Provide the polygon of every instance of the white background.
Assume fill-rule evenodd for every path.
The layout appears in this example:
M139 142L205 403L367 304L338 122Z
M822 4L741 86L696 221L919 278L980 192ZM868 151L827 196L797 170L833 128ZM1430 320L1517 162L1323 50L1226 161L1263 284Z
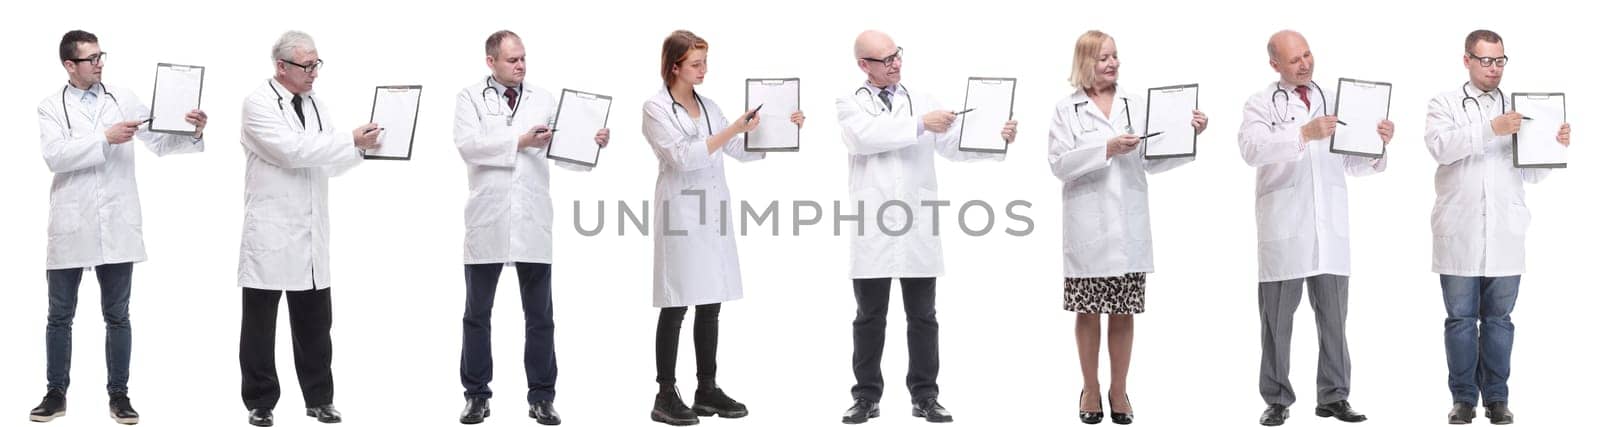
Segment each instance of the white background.
M1019 137L1005 163L938 164L944 200L1032 201L1033 235L1007 236L967 237L945 217L947 274L939 280L943 401L963 425L1073 424L1080 384L1070 314L1061 310L1060 182L1046 171L1047 131L1054 103L1067 95L1073 41L1088 28L1116 36L1129 89L1197 82L1212 128L1201 136L1198 162L1150 180L1158 272L1151 277L1147 314L1140 315L1130 390L1140 425L1252 425L1264 405L1257 394L1258 340L1252 170L1239 159L1235 137L1243 100L1275 79L1263 48L1270 33L1287 27L1304 31L1318 60L1317 79L1330 88L1339 76L1393 82L1396 130L1388 172L1349 181L1354 260L1349 331L1354 367L1353 404L1379 426L1443 424L1450 403L1441 335L1443 312L1437 276L1429 272L1433 162L1421 142L1427 100L1466 81L1460 58L1464 34L1483 26L1507 37L1507 91L1566 91L1576 132L1570 168L1527 190L1534 217L1517 320L1512 397L1521 425L1571 425L1592 402L1595 278L1579 264L1592 261L1595 168L1587 161L1596 106L1592 24L1568 2L1164 2L966 2L611 2L243 3L175 2L39 2L12 7L0 28L7 58L0 117L12 149L0 159L5 221L0 222L0 343L0 421L17 426L44 391L45 285L42 272L50 174L40 160L34 107L65 84L55 49L62 33L79 27L96 33L109 56L104 79L148 97L155 62L207 65L203 106L211 115L206 153L158 159L141 149L139 171L149 259L135 268L132 396L147 425L243 425L236 352L240 297L235 283L244 157L236 139L241 100L271 75L270 46L284 29L312 33L327 64L317 85L329 120L345 130L365 122L375 84L425 84L413 162L368 162L333 183L336 402L351 426L453 424L462 403L457 373L463 291L461 247L465 178L449 132L455 92L484 78L482 43L490 32L507 27L521 33L530 52L528 81L555 92L564 87L614 95L613 140L593 173L553 172L556 223L555 293L560 371L558 407L569 425L647 425L653 381L650 239L630 230L619 238L614 216L597 238L576 234L571 203L582 200L589 216L598 200L637 203L650 197L657 165L639 132L640 104L658 90L659 43L672 29L690 29L710 41L710 73L700 92L726 106L739 106L745 77L801 77L808 116L800 153L777 153L760 162L729 166L734 196L761 206L780 199L788 228L790 201L846 199L846 158L834 117L833 98L851 93L864 78L852 61L851 40L864 28L884 29L906 48L905 84L957 106L967 76L1016 76ZM719 382L753 411L744 421L705 420L706 425L833 425L849 403L851 297L846 243L826 222L793 236L739 238L747 299L724 306ZM97 284L89 278L80 299L69 416L55 425L107 425ZM520 360L521 328L512 270L505 271L496 316L497 396L490 425L527 425ZM902 313L896 295L886 347L884 416L871 425L922 425L908 414ZM1334 425L1314 418L1315 333L1309 307L1300 309L1293 377L1300 399L1291 425ZM279 320L280 425L312 425L301 414L285 318ZM693 394L692 346L686 329L678 374L686 397Z

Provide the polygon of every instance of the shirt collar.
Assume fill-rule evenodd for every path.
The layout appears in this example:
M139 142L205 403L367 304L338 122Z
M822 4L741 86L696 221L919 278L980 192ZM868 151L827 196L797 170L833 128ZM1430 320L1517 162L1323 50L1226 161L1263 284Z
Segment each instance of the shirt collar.
M1474 98L1481 98L1487 94L1490 100L1497 100L1497 91L1485 91L1481 90L1475 85L1474 85L1469 82L1465 84L1467 94Z
M100 95L103 90L103 86L99 84L92 85L89 90L85 90L79 89L68 83L66 87L69 96L76 99L80 99L85 96L86 93L92 93L96 96Z
M871 94L875 97L879 96L879 92L888 91L891 97L898 95L904 90L898 84L890 86L886 88L881 88L874 85L869 82L864 82L864 86L869 90Z
M503 98L505 97L505 93L509 87L502 84L491 76L486 78L489 83L490 87L494 88L494 89L499 96ZM520 86L518 89L520 90Z

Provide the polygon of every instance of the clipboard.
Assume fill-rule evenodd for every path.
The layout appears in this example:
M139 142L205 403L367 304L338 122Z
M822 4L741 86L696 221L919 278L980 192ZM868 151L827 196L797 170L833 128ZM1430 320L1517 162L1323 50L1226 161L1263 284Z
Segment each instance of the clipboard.
M204 75L205 67L201 66L174 64L168 63L158 63L153 85L150 114L150 123L149 130L156 133L190 135L194 134L196 127L184 121L184 114L175 119L176 123L166 115L157 115L166 107L190 107L184 111L200 108L204 84ZM162 91L163 75L173 75L170 73L185 73L185 78L199 80L193 91L192 107L185 93L171 94L171 88L167 91Z
M798 152L800 143L800 127L796 126L789 122L788 115L795 111L799 111L801 91L799 78L751 78L746 80L744 112L755 107L751 101L751 87L786 86L792 84L794 88L793 105L786 102L776 103L770 101L758 104L763 106L763 111L756 113L763 117L759 129L760 133L785 131L787 127L793 127L794 138L793 146L752 146L750 132L745 133L745 150L749 152ZM773 109L766 109L763 105L772 105Z
M1198 134L1192 125L1192 113L1188 116L1190 120L1184 120L1181 126L1184 130L1170 129L1177 126L1166 126L1158 123L1157 129L1151 129L1151 123L1152 111L1158 95L1171 96L1182 96L1186 93L1193 93L1193 104L1190 110L1198 110L1198 83L1149 88L1147 92L1144 131L1147 135L1156 132L1164 132L1162 136L1152 137L1151 139L1184 134L1178 132L1186 132L1189 137L1189 149L1187 153L1165 154L1149 154L1149 147L1152 141L1146 140L1140 146L1146 160L1192 157L1197 157L1197 144Z
M1526 98L1530 100L1547 100L1551 98L1559 98L1561 106L1561 120L1557 122L1543 117L1550 114L1539 113L1531 116L1534 120L1524 122L1520 131L1512 135L1512 144L1513 164L1514 168L1567 168L1567 163L1565 159L1565 148L1562 148L1562 162L1545 162L1541 160L1536 160L1529 163L1523 163L1521 149L1520 136L1523 130L1527 130L1530 124L1543 120L1551 120L1538 123L1542 126L1555 126L1555 132L1559 132L1560 125L1567 122L1565 96L1564 92L1544 92L1540 93L1528 92L1513 92L1511 96L1512 111L1521 112L1516 105L1519 98Z
M597 166L600 148L593 140L595 134L600 129L605 128L609 118L609 111L612 104L612 97L603 95L563 88L551 127L557 131L546 148L546 158L589 167Z
M1385 92L1383 120L1387 120L1389 115L1392 97L1392 85L1388 83L1344 78L1340 78L1337 83L1336 94L1337 99L1333 114L1335 116L1339 116L1341 107L1345 104L1346 97L1342 95L1347 84L1360 86L1376 90L1380 88ZM1379 152L1374 153L1351 150L1342 150L1338 148L1337 140L1340 129L1336 129L1330 137L1329 146L1330 152L1338 154L1348 155L1371 158L1381 158L1385 156L1387 149L1386 144L1380 144ZM1376 134L1376 125L1366 121L1349 125L1338 125L1350 128L1354 131L1361 132L1357 126L1366 126L1371 124L1372 133Z
M1011 120L1014 113L1016 78L988 77L969 77L963 107L972 111L961 115L961 132L958 138L958 150L964 152L993 153L1005 154L1010 146L998 135L1005 122ZM994 106L989 106L985 109L973 106L975 86L979 89L977 94L982 100L1003 93L1008 97L1007 106L1003 114L990 110ZM985 132L1000 142L998 148L993 147L994 143L986 142L984 146L969 145L967 136L969 127L979 128L973 136L976 140Z
M410 160L415 138L415 131L420 109L421 85L389 85L375 87L372 110L369 116L369 123L376 123L385 128L380 131L378 153L363 153L363 159L378 160ZM388 121L391 114L406 112L404 107L409 107L410 122L406 123L403 118L400 123L379 123L380 119ZM392 97L401 97L402 104L395 106L387 101L392 101ZM393 145L401 142L403 138L404 152L396 153L399 149ZM384 117L379 117L380 104L385 107ZM392 110L397 107L401 110Z

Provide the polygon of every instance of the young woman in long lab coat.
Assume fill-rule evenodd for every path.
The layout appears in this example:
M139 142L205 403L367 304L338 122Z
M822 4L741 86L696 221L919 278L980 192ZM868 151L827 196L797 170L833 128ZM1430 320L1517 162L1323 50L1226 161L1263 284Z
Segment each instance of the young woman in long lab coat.
M663 42L661 76L665 87L643 105L643 133L660 162L655 196L654 271L654 306L661 308L656 337L657 381L660 387L651 414L652 420L673 425L697 424L699 416L743 417L748 413L745 406L729 397L715 383L718 314L722 302L742 298L742 285L733 235L724 230L718 209L730 200L723 164L723 155L742 161L762 160L764 154L745 151L743 133L756 129L761 118L748 111L729 122L715 103L693 90L704 80L708 45L703 39L683 29L670 34ZM694 335L698 384L692 409L684 403L675 386L675 368L680 328L688 306L695 306ZM798 125L803 124L803 114L795 111L789 119Z
M1109 315L1108 341L1110 345L1111 379L1109 395L1113 423L1131 424L1133 411L1125 390L1133 336L1133 314L1144 312L1145 275L1153 270L1146 174L1163 172L1192 161L1193 157L1156 160L1143 160L1135 126L1144 126L1145 100L1135 92L1124 90L1117 82L1120 64L1114 39L1100 31L1088 31L1076 43L1071 81L1078 90L1057 104L1049 138L1049 162L1053 173L1063 181L1064 259L1064 309L1076 312L1076 338L1084 386L1080 396L1080 421L1091 425L1100 422L1104 415L1098 377L1101 314ZM1196 109L1192 123L1197 132L1205 130L1207 117Z

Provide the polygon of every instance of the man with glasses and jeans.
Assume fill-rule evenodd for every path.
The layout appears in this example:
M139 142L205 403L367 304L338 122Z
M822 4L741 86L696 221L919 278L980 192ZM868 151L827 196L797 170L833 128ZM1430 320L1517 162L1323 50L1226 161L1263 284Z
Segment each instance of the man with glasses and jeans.
M202 152L206 114L195 108L184 119L195 127L193 134L154 133L143 124L151 111L134 93L100 81L106 57L94 34L76 29L65 34L59 44L59 58L68 78L66 85L53 87L37 108L43 158L54 177L51 188L46 262L49 306L46 332L47 360L47 393L40 405L30 411L30 421L47 422L65 414L72 345L71 328L76 311L79 287L85 270L93 269L100 285L102 314L106 327L105 348L111 416L120 424L136 424L140 418L127 399L131 350L130 302L132 264L147 260L142 239L141 214L134 169L135 152L130 142L137 137L156 155Z
M935 309L935 280L943 273L942 248L936 231L936 205L949 205L937 200L933 153L955 161L1004 158L1002 154L962 152L958 148L961 127L954 112L942 109L928 91L912 93L899 83L904 51L885 33L867 30L857 37L854 49L858 67L867 76L864 84L836 101L839 121L850 162L850 209L860 226L851 238L851 274L857 311L853 326L852 362L856 383L850 390L854 402L841 418L845 424L859 424L877 416L884 386L881 366L891 281L899 277L907 320L907 348L911 356L906 380L913 402L912 415L930 422L951 422L952 415L938 402L938 325ZM1008 145L1015 139L1016 121L1008 121L1001 129L994 129Z
M242 313L239 352L243 400L250 413L247 421L254 426L270 426L274 423L272 412L280 396L274 353L279 298L286 294L296 370L307 414L324 423L337 423L343 419L332 403L334 391L332 364L328 192L328 177L338 176L361 163L363 151L376 148L380 129L368 122L346 135L324 121L335 116L312 90L322 63L312 37L299 31L284 32L271 51L276 74L244 100L240 142L246 153L245 203L237 282L242 289Z
M1524 201L1523 183L1537 183L1548 177L1550 169L1518 169L1513 166L1512 136L1527 118L1510 109L1510 101L1499 87L1508 60L1501 36L1486 29L1467 34L1462 61L1470 80L1443 92L1429 102L1424 143L1439 165L1435 177L1437 200L1432 212L1433 272L1439 274L1447 316L1444 332L1450 388L1453 402L1447 421L1452 424L1468 424L1475 418L1480 395L1492 425L1512 424L1514 414L1509 410L1507 383L1514 331L1510 315L1516 301L1525 259L1525 237L1531 214ZM1570 143L1570 125L1563 124L1556 139L1564 146Z

